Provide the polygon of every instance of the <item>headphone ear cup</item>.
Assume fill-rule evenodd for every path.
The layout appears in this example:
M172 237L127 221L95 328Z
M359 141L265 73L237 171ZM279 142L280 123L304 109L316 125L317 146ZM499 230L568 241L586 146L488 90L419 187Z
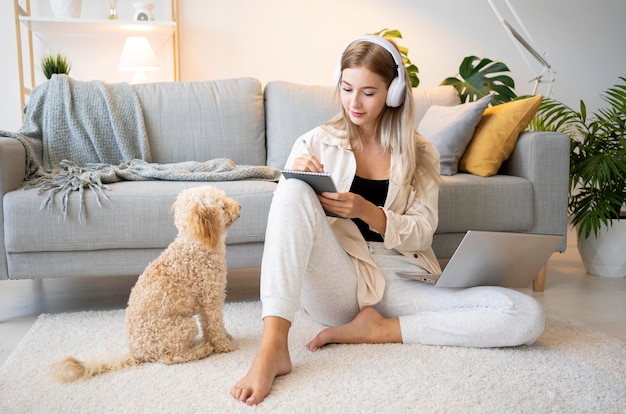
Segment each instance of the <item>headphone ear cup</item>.
M399 107L404 100L404 88L399 79L397 75L392 81L388 88L386 102L387 106L392 107Z

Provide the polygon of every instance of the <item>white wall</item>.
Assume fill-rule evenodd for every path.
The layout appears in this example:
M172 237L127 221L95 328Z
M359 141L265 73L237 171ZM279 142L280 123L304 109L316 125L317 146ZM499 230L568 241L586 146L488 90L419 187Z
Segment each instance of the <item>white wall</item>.
M485 0L318 0L311 2L288 0L231 0L223 2L196 0L180 0L181 48L182 81L188 81L252 76L265 83L271 80L282 80L310 84L330 84L339 53L348 41L359 35L387 28L399 29L405 38L399 43L409 48L409 58L420 67L421 86L435 86L447 76L455 76L463 56L475 55L505 62L512 71L518 94L531 93L532 85L529 81L540 69L536 66L530 70ZM626 76L626 55L624 51L626 4L625 0L604 0L573 2L569 0L510 0L541 51L548 51L548 59L559 75L552 96L575 107L582 98L592 110L602 106L599 93L617 82L619 76ZM21 122L17 81L16 52L12 2L4 1L0 7L0 51L4 57L0 82L0 129L16 130ZM95 48L90 59L100 59L96 65L79 71L82 79L99 78L109 81L126 80L115 68L121 46L116 43ZM83 16L94 17L107 12L105 1L83 0ZM130 10L130 0L119 0L120 12ZM502 0L494 0L502 12L507 10ZM166 71L155 76L172 75ZM76 54L85 55L84 47ZM39 4L47 0L30 0ZM40 4L42 11L48 5Z

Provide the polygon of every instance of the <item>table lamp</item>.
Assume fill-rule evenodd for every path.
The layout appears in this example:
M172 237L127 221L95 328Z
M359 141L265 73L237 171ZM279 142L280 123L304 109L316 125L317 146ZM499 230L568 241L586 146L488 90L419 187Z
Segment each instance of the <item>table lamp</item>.
M131 36L126 39L118 65L118 69L122 71L135 71L130 83L134 84L147 82L146 71L154 71L160 69L154 52L147 38L139 36Z

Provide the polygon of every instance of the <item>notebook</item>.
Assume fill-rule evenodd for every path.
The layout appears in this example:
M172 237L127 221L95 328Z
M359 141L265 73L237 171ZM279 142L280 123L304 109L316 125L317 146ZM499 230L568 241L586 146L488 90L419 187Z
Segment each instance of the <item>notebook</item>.
M514 288L528 287L554 251L562 241L564 236L522 233L475 231L468 231L440 275L401 273L397 273L400 276L433 284L438 287L450 287L465 288L477 286L500 286Z
M286 169L281 172L288 179L295 178L304 181L312 187L318 195L324 192L337 192L336 187L329 172L315 172L291 170Z
M281 172L288 179L298 179L303 181L313 188L316 193L320 194L324 192L337 192L336 187L329 172L314 172L291 170L286 169ZM339 217L339 216L331 212L325 210L327 216L332 217Z

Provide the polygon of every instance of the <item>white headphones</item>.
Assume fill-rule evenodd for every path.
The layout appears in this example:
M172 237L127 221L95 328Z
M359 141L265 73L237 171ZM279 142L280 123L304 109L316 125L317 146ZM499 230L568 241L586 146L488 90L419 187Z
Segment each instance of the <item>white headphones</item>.
M334 82L338 87L341 76L341 61L346 49L353 43L361 41L364 41L376 44L387 50L391 55L396 65L397 70L397 74L388 87L386 102L387 106L392 107L398 107L403 103L405 96L405 89L406 85L404 73L404 65L399 51L388 41L381 37L373 35L366 35L357 38L349 43L344 49L340 56L339 62L334 72Z

